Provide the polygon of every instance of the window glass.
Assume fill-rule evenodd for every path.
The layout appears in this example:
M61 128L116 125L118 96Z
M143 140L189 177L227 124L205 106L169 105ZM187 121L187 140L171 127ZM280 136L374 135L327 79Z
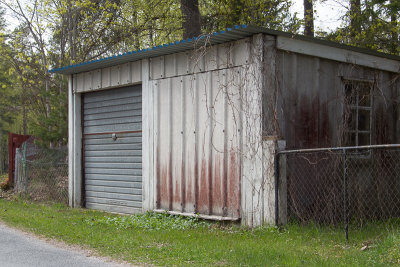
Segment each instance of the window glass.
M359 98L358 105L360 106L369 107L371 106L371 102L370 91L371 91L370 84L365 83L361 83L359 89L359 94L358 92Z
M370 129L370 110L365 110L362 109L358 110L358 130L363 131L369 131Z

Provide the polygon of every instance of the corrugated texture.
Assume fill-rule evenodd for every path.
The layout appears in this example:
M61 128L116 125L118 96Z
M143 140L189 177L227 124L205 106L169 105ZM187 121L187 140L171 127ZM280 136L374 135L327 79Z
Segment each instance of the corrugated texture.
M316 38L284 32L269 29L248 25L236 25L231 28L227 28L226 30L213 33L175 42L141 50L128 52L103 58L49 70L52 73L71 74L84 72L96 69L104 68L133 61L181 52L192 49L207 44L213 45L241 39L251 36L257 33L263 33L276 36L283 36L315 43L321 44L332 47L336 47L358 52L396 60L400 60L400 57L378 52L372 50L344 45Z
M149 60L150 62L150 79L159 79L221 69L240 66L250 63L250 38L245 38L240 40L226 43L210 47L206 52L202 49L176 53L169 55L156 57ZM100 90L112 87L116 87L124 85L135 84L141 82L141 67L142 61L135 61L137 62L126 63L114 66L82 73L74 74L75 92L86 92Z
M84 170L86 207L96 209L126 213L131 213L142 210L142 137L141 128L142 122L141 101L141 86L123 88L84 94ZM117 140L112 139L112 133L116 134Z
M154 89L156 109L155 123L156 135L156 168L157 190L157 208L166 210L236 218L240 218L240 127L241 123L239 114L240 106L240 87L241 67L225 70L209 72L157 80L151 82Z

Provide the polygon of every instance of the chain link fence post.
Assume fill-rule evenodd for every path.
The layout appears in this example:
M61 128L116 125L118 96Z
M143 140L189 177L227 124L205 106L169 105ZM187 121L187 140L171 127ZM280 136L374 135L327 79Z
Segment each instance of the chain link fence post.
M343 149L343 198L344 216L344 224L346 241L348 241L348 229L349 227L348 223L347 208L347 183L346 162L347 160L346 149Z

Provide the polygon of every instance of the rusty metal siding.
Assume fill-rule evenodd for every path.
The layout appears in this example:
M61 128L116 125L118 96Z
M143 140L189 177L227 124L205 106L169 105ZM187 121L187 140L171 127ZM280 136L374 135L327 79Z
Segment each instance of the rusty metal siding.
M372 127L372 144L378 144L396 142L395 123L397 115L394 100L399 89L395 82L395 74L370 68L293 53L278 51L278 68L279 90L282 95L282 103L279 124L281 135L287 142L287 148L307 148L340 146L342 141L344 122L343 123L344 88L343 79L358 80L369 80L376 81L375 91L373 92Z
M205 50L183 52L150 59L150 79L149 84L154 96L154 150L156 189L156 208L166 210L184 213L195 213L223 217L227 219L240 219L241 199L241 137L242 117L240 112L244 70L250 63L250 53L251 41L248 37L241 40L210 47Z
M90 93L86 93L83 98L84 170L84 179L86 207L91 208L116 212L129 213L140 211L142 207L142 119L141 86L135 86ZM117 139L112 139L114 134Z
M21 135L9 132L8 135L8 151L9 155L8 156L9 164L8 183L9 185L13 185L14 181L15 165L15 161L16 149L20 147L20 145L31 137L30 135Z
M239 80L241 68L226 69L150 81L153 87L156 101L156 114L155 129L157 197L157 208L166 210L207 215L215 215L225 217L240 218L240 124L240 83L233 80Z

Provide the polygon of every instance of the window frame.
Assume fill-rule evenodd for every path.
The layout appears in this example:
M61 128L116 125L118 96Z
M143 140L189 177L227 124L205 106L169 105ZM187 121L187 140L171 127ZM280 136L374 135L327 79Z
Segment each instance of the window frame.
M344 128L343 135L348 139L344 139L346 146L360 146L360 135L365 134L369 136L368 140L368 144L362 144L365 145L372 145L372 137L373 115L373 94L376 83L375 79L368 80L366 79L361 79L343 78L342 76L343 92L343 98L344 102L343 109L343 124ZM369 112L369 124L367 130L360 130L360 125L359 118L360 110L364 110ZM369 101L368 106L360 104L360 90L357 88L361 88L366 85L369 89ZM348 86L351 86L352 93L355 97L355 103L351 103L348 98ZM354 128L350 129L351 125L350 117L353 113L354 110ZM352 134L356 135L355 136L354 142L350 139ZM347 117L346 116L346 112L348 112ZM357 84L357 86L353 85Z

